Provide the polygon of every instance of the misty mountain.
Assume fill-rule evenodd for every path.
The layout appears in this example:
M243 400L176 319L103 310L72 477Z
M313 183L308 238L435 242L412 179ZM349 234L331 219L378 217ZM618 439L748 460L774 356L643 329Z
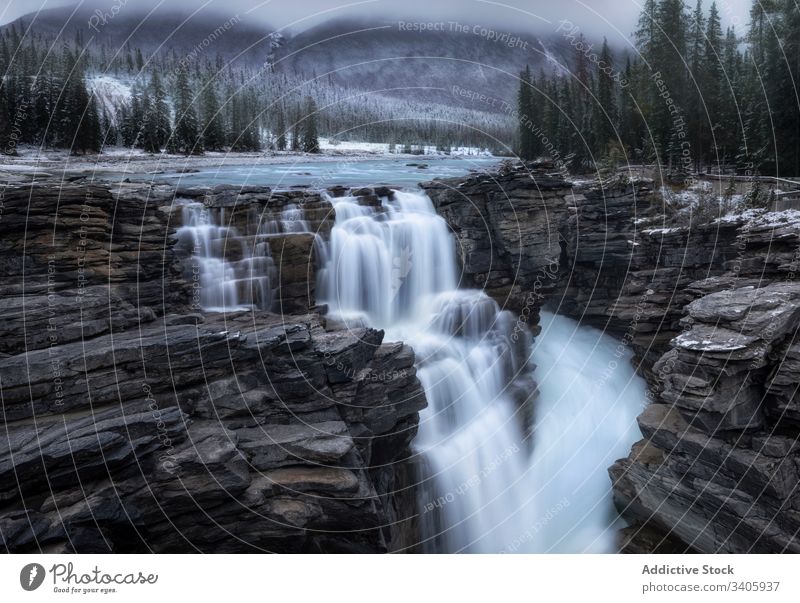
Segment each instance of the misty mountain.
M529 31L513 32L482 27L465 22L436 22L437 31L417 30L410 22L344 19L329 21L294 35L277 33L257 19L241 14L229 16L208 9L194 14L173 8L162 8L150 14L126 4L115 15L95 7L75 9L71 7L54 8L23 17L15 22L17 28L30 28L32 34L57 44L74 41L79 34L83 42L111 57L119 50L140 49L146 61L153 54L218 61L256 70L273 60L275 73L325 79L343 88L409 100L497 113L507 112L515 103L519 72L529 63L535 75L541 67L550 72L553 68L552 58L562 62L569 60L572 50L565 39L551 31L545 34Z
M413 26L402 22L339 20L322 24L288 39L276 52L276 70L301 73L308 77L325 77L342 84L379 92L385 95L466 107L486 111L498 111L501 100L514 106L518 84L518 74L528 63L536 74L541 66L550 69L545 49L559 56L567 51L568 46L559 35L541 38L534 32L496 32L461 22L437 22L442 29L435 31L408 30ZM499 100L495 103L468 98L470 90Z
M115 14L109 10L111 3L103 9L89 6L53 8L27 15L1 28L6 29L13 26L30 30L29 34L57 44L74 42L79 34L82 43L94 48L103 48L110 59L119 49L138 48L146 58L154 54L171 53L179 58L207 58L212 61L219 55L225 62L234 61L239 65L260 66L269 60L277 39L270 28L243 15L226 15L208 9L193 14L188 11L165 7L149 14L131 3L122 7Z

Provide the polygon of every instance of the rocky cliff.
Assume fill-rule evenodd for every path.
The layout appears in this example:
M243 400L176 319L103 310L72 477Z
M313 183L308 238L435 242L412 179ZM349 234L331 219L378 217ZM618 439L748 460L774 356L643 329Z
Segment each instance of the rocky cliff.
M339 330L316 304L317 235L328 236L334 215L332 205L318 193L249 187L175 188L163 185L46 181L34 184L21 177L0 187L0 260L2 264L0 366L4 436L0 445L0 546L6 551L194 551L367 552L413 550L416 541L413 456L410 447L425 400L415 373L413 351L373 329ZM646 408L638 419L643 438L609 470L617 506L631 524L620 536L623 551L779 552L800 550L800 447L800 378L800 283L796 269L800 251L800 213L751 211L708 223L675 226L648 182L618 182L602 187L572 186L546 165L424 184L426 190L455 235L464 285L484 288L535 333L543 304L609 332L633 350L635 366L651 387ZM264 309L209 314L197 305L194 252L181 232L186 208L200 207L237 234L207 241L219 258L237 262L258 245L270 262L270 300ZM357 190L363 204L374 204L390 190ZM271 229L274 222L293 220L301 207L303 228Z
M630 552L800 552L800 459L797 385L800 381L800 303L800 280L796 271L800 254L800 212L771 213L753 210L705 223L675 226L648 182L617 182L604 186L576 187L560 178L549 165L505 170L495 175L437 181L423 185L457 236L465 279L485 288L534 327L542 304L609 332L634 351L636 368L650 386L648 405L638 420L643 439L610 469L616 504L631 524L622 534L620 549Z
M174 189L168 186L130 184L112 185L46 180L39 183L16 181L0 186L2 288L0 292L0 383L3 413L0 459L0 550L15 552L177 552L181 551L376 552L406 549L416 543L410 445L425 398L414 370L414 353L407 345L383 342L383 332L372 329L337 331L316 313L314 294L314 235L306 232L276 234L268 238L276 273L273 309L205 314L193 302L191 253L177 236L183 206L200 203L242 234L219 257L234 257L259 230L252 225L271 221L290 204L301 204L312 232L327 232L334 216L330 204L318 194L247 187Z

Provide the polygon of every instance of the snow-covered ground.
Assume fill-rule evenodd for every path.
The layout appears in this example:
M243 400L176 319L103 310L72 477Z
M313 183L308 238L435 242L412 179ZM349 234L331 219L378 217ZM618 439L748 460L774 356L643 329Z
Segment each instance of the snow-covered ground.
M391 152L389 143L380 143L353 141L345 141L333 140L322 137L319 140L321 150L359 152L378 153L396 155L403 155L402 151L405 145L396 145L396 152ZM433 145L418 146L424 156L445 156L449 155L460 156L467 156L490 157L493 155L487 150L475 147L453 147L449 154L439 150ZM411 154L418 157L420 155Z
M120 79L106 75L100 75L87 78L88 89L96 96L101 114L104 110L115 124L117 121L117 111L119 107L129 99L131 92L131 85Z
M740 213L743 209L744 203L744 195L740 194L726 195L723 191L720 195L720 187L706 181L696 181L687 188L675 191L665 185L661 187L660 192L666 206L673 208L680 214L691 214L699 211L716 212L719 217L727 215Z

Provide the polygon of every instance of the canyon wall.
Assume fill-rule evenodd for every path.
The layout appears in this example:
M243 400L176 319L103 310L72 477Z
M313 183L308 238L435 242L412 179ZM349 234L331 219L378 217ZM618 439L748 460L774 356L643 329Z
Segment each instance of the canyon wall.
M410 446L425 399L414 369L414 351L400 343L383 343L383 332L369 328L341 331L327 325L316 310L314 236L306 232L281 234L268 238L276 273L274 309L206 314L196 304L191 251L177 235L185 203L197 203L240 233L219 255L234 258L259 231L252 226L270 220L290 203L301 203L313 232L328 232L334 216L329 202L316 193L247 187L181 188L142 184L109 185L44 179L40 184L16 182L2 186L0 324L0 378L3 435L0 442L0 550L11 552L244 552L380 552L405 549L416 542Z
M799 299L800 213L753 210L704 224L671 226L650 182L617 182L603 186L573 186L554 173L552 166L538 164L469 178L434 181L423 186L456 235L465 281L483 287L536 331L538 308L543 305L609 332L619 339L620 350L632 348L637 371L649 382L650 396L638 421L643 437L626 457L609 468L616 505L631 524L621 534L620 549L627 552L800 552L800 460L797 386L800 381Z
M15 182L0 187L2 206L0 364L4 436L0 445L0 548L5 551L98 552L184 551L373 552L412 550L416 541L413 458L410 447L425 400L408 345L384 342L381 330L341 330L326 321L315 288L318 259L314 233L328 236L335 213L319 193L248 187L181 187L124 183L115 185L46 180L38 184ZM800 374L800 283L796 271L800 245L800 213L755 211L692 227L670 225L649 182L572 186L544 164L422 185L454 233L464 286L482 288L518 316L518 327L538 331L538 310L544 305L609 332L634 353L636 368L651 388L638 422L644 438L609 470L617 506L630 523L619 539L623 552L798 552L800 524L800 398L796 395ZM271 309L209 314L198 307L192 250L178 232L186 204L197 204L239 233L218 255L236 262L245 248L266 241L275 266ZM274 233L262 241L260 227L300 205L309 231ZM363 204L376 204L388 189L356 191Z

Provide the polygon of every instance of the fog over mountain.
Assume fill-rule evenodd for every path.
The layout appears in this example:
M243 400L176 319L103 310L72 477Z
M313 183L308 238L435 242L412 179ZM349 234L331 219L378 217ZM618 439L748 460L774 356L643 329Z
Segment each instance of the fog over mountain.
M224 12L219 3L208 2L189 11L190 3L184 7L163 3L153 7L131 0L111 13L98 2L47 8L16 20L37 35L73 42L77 33L110 58L140 48L148 62L154 55L196 58L213 62L219 57L227 63L258 69L271 63L271 71L313 80L319 78L350 90L412 100L498 113L504 111L500 103L508 103L505 112L515 103L519 72L529 64L534 72L557 69L558 64L568 64L574 52L558 27L535 18L533 28L524 27L525 19L508 29L451 16L443 21L395 20L373 7L383 2L360 3L369 8L359 17L349 16L354 6L325 12L326 20L304 29L281 29L267 22L265 9L254 8L250 14L232 12L237 3ZM614 45L620 60L627 47L621 42ZM277 20L278 13L274 8L270 13ZM599 47L600 38L590 38ZM480 9L485 3L471 3Z
M634 27L641 8L641 0L565 0L558 2L539 0L508 0L501 2L486 0L407 0L401 3L388 0L364 0L352 2L337 0L271 0L256 2L245 0L106 0L85 0L77 3L66 0L0 0L0 24L9 22L23 15L49 8L77 5L110 14L114 10L131 14L146 13L154 9L176 11L188 15L196 11L231 16L236 14L251 23L258 21L277 29L296 32L307 29L330 19L351 18L446 21L458 19L488 27L500 27L515 31L553 31L562 19L571 20L590 36L607 36L612 43L624 44ZM741 32L748 20L749 0L719 0L718 5L723 25L735 25Z

